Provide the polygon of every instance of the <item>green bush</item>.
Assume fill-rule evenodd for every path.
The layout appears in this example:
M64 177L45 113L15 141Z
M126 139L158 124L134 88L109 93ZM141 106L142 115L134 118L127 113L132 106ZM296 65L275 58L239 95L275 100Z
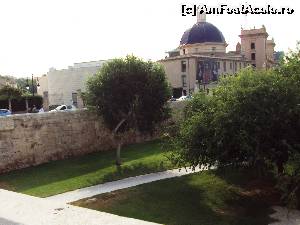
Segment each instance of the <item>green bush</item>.
M236 76L232 76L224 78L220 81L220 85L215 89L212 96L207 96L199 93L188 105L185 112L186 117L177 135L173 140L175 151L171 157L175 163L183 165L188 164L194 166L201 164L217 164L220 166L230 165L240 167L245 166L249 166L263 169L267 167L275 165L279 173L283 172L284 166L288 162L289 158L299 151L300 137L300 89L293 80L270 71L254 71L250 69L241 72Z

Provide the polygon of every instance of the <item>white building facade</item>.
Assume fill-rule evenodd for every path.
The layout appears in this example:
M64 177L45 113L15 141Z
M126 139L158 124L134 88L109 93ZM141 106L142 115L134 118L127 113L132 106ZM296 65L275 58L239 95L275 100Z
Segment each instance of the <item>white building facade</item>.
M72 66L70 66L66 69L58 70L54 68L50 68L49 72L45 75L39 78L41 88L39 89L38 94L48 97L49 105L60 105L64 104L69 105L73 105L77 106L79 96L81 92L85 92L86 88L86 83L89 77L93 76L99 71L105 60L101 60L97 61L76 63Z

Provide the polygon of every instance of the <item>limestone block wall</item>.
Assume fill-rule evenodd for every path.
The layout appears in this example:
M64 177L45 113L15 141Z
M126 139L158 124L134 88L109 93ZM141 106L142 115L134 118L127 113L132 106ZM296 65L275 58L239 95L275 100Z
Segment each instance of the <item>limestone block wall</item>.
M115 144L112 139L112 135L105 127L101 119L94 114L85 110L78 110L67 112L55 112L32 114L26 114L14 115L6 117L0 117L0 173L43 163L53 160L62 159L71 156L81 155L92 152L109 150L113 148ZM127 143L131 143L143 141L148 138L136 135L133 133L127 133L124 137Z

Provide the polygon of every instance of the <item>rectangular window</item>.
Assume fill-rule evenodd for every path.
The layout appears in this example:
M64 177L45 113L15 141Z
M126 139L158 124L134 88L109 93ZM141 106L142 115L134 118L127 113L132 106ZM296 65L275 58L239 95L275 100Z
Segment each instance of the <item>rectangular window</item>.
M181 61L181 72L186 72L186 61Z
M255 49L255 43L251 43L251 49Z
M251 53L251 60L255 60L256 56L255 58L255 53Z
M187 85L186 79L186 75L182 75L182 87L186 87Z
M75 105L73 106L78 107L78 101L77 103L78 95L77 93L72 93L72 105Z
M232 62L230 62L230 68L232 71Z
M224 61L223 64L223 69L225 73L226 71L226 61Z
M240 61L239 66L240 70L242 68L241 63Z

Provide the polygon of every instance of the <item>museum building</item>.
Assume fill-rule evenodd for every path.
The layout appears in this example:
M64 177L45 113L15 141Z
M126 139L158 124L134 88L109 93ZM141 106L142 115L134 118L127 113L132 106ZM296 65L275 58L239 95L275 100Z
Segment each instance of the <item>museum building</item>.
M177 98L183 95L188 95L201 89L208 89L212 86L216 85L218 78L222 75L233 74L237 73L240 69L250 66L260 69L269 68L275 65L274 54L274 49L275 45L274 40L267 40L268 34L265 27L257 29L252 29L246 30L242 29L240 34L241 42L236 44L236 50L232 51L226 52L226 47L228 46L222 33L216 26L206 21L206 14L197 14L197 22L189 29L184 32L181 38L180 45L175 49L168 52L167 58L158 61L164 66L169 81L173 89L173 97Z

